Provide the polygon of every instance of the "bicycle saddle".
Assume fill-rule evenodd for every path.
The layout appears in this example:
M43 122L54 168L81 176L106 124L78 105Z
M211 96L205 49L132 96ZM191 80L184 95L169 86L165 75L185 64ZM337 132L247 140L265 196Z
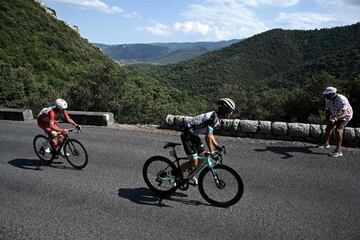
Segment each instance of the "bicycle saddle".
M164 150L165 149L169 147L174 147L179 145L183 145L179 143L167 142L166 143L164 146Z

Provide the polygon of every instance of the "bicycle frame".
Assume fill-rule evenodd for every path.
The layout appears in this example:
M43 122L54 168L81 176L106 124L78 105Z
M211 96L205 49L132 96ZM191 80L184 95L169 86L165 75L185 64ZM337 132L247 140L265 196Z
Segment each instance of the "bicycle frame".
M209 153L205 153L205 155L203 156L199 156L198 160L202 161L199 163L198 161L198 166L192 170L184 180L187 182L191 179L198 173L207 167L211 169L210 170L213 176L216 183L218 184L218 179L214 166L221 164L222 158L222 154L219 152L217 152L219 159L214 162L211 161L211 157ZM178 168L180 168L180 160L189 160L188 157L178 157L176 150L176 146L168 146L169 149L170 147L170 156L175 158L174 163L176 162L177 169Z
M68 142L70 138L69 137L66 133L66 135L62 134L60 134L64 137L63 138L61 145L57 147L59 148L56 149L54 148L50 141L49 142L50 145L52 150L52 154L56 156L57 155L59 155L61 150L66 143L67 142ZM69 129L68 132L72 132L75 130L73 129ZM79 132L78 130L77 134Z

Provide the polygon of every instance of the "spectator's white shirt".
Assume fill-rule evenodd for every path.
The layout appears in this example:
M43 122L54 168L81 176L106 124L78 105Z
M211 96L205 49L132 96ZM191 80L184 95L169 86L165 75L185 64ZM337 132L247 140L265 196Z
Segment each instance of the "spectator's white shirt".
M325 102L325 109L330 111L331 115L331 118L334 118L341 114L341 113L343 110L347 110L347 114L343 119L349 122L353 115L353 111L351 106L348 100L345 96L338 94L334 100L330 100L326 99Z

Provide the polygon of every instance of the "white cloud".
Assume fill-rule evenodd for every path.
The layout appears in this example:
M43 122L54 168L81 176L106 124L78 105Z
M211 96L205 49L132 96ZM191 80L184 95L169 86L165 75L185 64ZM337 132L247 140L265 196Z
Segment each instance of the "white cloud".
M277 16L276 21L282 24L282 26L292 29L310 29L321 28L326 26L330 23L333 23L337 20L335 19L329 15L324 15L316 13L309 12L305 13L289 13L281 12L283 13L279 13L278 18Z
M104 1L100 0L53 0L51 1L67 4L77 6L84 9L93 9L104 12L109 13L120 13L125 12L119 7L115 6L111 6L107 5Z
M328 12L328 14L332 16L332 18L336 19L336 24L339 25L344 25L353 24L360 21L360 1L358 0L316 0L316 3L321 7L324 12Z
M151 25L143 28L138 28L138 30L142 31L144 30L149 32L155 35L162 36L167 36L171 35L171 33L170 29L167 25L160 23L158 23L156 22Z
M188 33L192 32L199 33L203 35L205 35L209 32L210 28L209 25L205 24L202 24L198 22L185 21L187 22L180 23L178 22L174 24L174 26L175 30L185 32L183 33Z
M322 6L327 6L332 5L341 7L346 6L352 5L355 6L360 6L360 1L358 0L316 0L317 3Z
M129 18L142 19L142 18L138 13L133 11L134 12L125 13L121 15L125 18Z
M300 0L247 0L241 1L239 0L239 2L242 2L247 5L251 6L268 5L278 6L283 7L287 7L296 5L299 1Z
M202 34L206 34L210 38L214 38L217 40L221 40L231 38L241 38L248 37L268 29L262 21L256 17L256 15L245 5L243 0L207 0L200 4L196 4L190 5L188 9L180 15L188 21L185 22L192 22L202 26L208 26L206 32L204 30Z

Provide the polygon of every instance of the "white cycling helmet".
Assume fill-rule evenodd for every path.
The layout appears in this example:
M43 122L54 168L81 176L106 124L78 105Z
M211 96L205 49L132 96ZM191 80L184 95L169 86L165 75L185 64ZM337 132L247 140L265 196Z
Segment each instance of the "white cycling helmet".
M337 89L334 87L327 87L323 92L324 95L335 93L337 92Z
M232 99L228 98L221 98L218 102L219 107L222 108L226 109L228 112L232 112L234 111L236 106L235 107L235 103Z
M57 99L55 102L56 107L61 110L67 109L68 105L66 101L63 99Z

